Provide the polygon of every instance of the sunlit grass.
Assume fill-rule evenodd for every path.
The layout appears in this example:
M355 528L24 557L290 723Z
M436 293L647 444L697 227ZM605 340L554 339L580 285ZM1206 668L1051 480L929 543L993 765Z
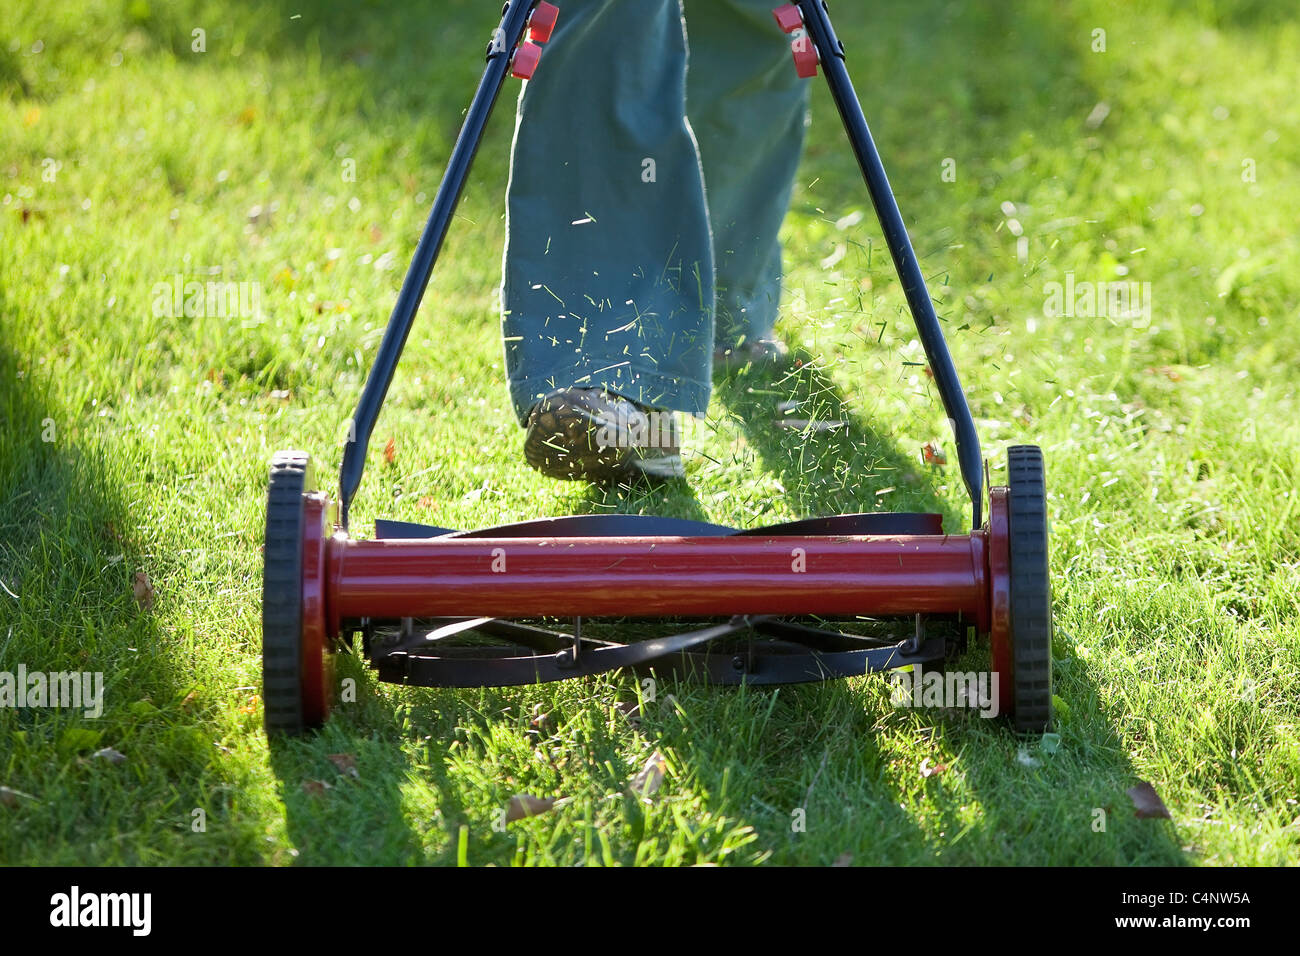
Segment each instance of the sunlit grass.
M630 676L503 691L403 689L377 683L355 660L340 665L360 690L319 735L270 750L261 729L259 588L265 463L281 447L311 450L330 489L344 430L479 70L493 5L449 2L437 22L398 3L335 11L330 4L19 3L0 14L0 669L104 671L105 716L0 708L0 785L25 794L0 812L0 861L8 863L827 863L1276 864L1296 859L1300 766L1300 490L1297 212L1300 208L1299 110L1285 65L1300 59L1300 33L1285 2L1100 3L836 5L837 26L948 334L997 483L1007 443L1040 443L1049 462L1061 747L1051 756L994 720L893 708L879 679L772 691L663 686L635 724L614 707L642 692ZM502 100L385 409L355 513L461 527L594 510L650 511L748 527L806 515L878 509L938 509L953 529L969 519L957 470L921 464L923 442L952 443L870 208L826 93L818 88L808 151L787 225L787 299L778 331L810 361L790 376L741 375L723 384L687 447L690 488L594 490L541 479L527 468L504 384L496 298L510 107ZM1076 280L1150 282L1151 322L1045 315L1046 285ZM236 318L158 314L154 300L176 278L258 283L261 314ZM1174 821L1136 820L1125 790L1141 779L1157 787ZM626 784L658 749L669 775L649 804L625 795ZM564 798L551 813L494 828L511 795ZM847 421L843 430L805 433L774 427L776 418ZM149 574L158 603L142 613L130 591L134 572ZM120 766L90 756L103 746L127 755ZM354 754L355 778L327 757Z

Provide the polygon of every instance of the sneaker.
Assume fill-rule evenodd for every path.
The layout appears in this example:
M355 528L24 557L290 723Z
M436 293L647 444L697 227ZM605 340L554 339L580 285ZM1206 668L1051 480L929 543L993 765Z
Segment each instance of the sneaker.
M550 392L539 401L528 417L523 455L530 466L551 478L607 483L642 475L657 481L684 477L677 420L674 412L650 408L599 388L567 388Z
M761 339L715 349L713 357L714 370L730 373L741 370L749 365L775 365L789 357L789 351L783 343L774 339Z

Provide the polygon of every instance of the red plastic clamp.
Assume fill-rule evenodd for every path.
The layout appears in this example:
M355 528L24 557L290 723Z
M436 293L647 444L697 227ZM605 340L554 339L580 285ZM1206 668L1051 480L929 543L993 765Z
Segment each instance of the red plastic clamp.
M539 63L542 53L542 47L529 41L525 41L517 48L512 61L511 73L514 77L526 80L531 79Z
M556 25L560 11L556 5L543 1L538 3L529 20L529 34L528 38L531 42L542 44L548 42Z
M802 78L808 78L817 76L819 57L815 44L806 34L795 38L792 44L792 51L797 75Z
M790 33L803 26L803 19L798 5L794 3L787 3L773 10L773 15L778 25L784 33Z

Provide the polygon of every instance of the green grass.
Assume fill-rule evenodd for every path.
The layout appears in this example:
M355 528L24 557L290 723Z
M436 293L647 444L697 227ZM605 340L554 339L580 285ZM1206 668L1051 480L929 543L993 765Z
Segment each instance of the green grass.
M1008 443L1041 443L1049 465L1061 747L1051 755L992 720L894 708L880 679L768 691L666 686L635 727L614 706L639 694L630 676L503 691L405 689L379 684L353 659L340 662L359 690L317 736L270 748L261 730L259 639L260 543L266 461L280 447L312 450L325 485L337 467L342 435L473 86L495 5L447 2L437 24L396 2L359 5L17 0L0 12L0 669L103 671L107 709L97 721L61 710L0 709L0 784L27 795L0 809L0 863L829 863L847 853L855 864L1280 864L1300 851L1300 645L1299 271L1300 113L1287 65L1300 60L1300 30L1286 1L837 4L837 25L962 373L997 483ZM788 222L788 296L779 331L816 360L790 378L739 377L719 388L707 422L691 433L688 489L599 491L541 479L527 469L504 387L496 301L510 109L495 118L379 427L356 512L470 528L535 516L619 509L694 517L746 527L809 514L878 509L939 509L958 527L967 511L956 469L920 465L921 443L951 440L830 99L818 86L808 150ZM220 277L262 284L260 319L155 318L156 283ZM1046 282L1149 281L1152 322L1044 316ZM802 417L849 417L848 431L804 436L771 425L781 399L800 399ZM548 814L493 829L497 813L515 793L570 798ZM625 785L655 749L667 756L668 778L648 804L624 796ZM1137 819L1124 791L1142 779L1156 786L1174 819ZM155 582L156 607L139 611L130 586L137 570ZM90 756L104 746L127 755L119 766ZM326 758L354 754L355 778ZM208 50L191 53L191 30L202 27ZM960 665L977 669L987 653L975 646ZM949 769L923 778L923 760Z

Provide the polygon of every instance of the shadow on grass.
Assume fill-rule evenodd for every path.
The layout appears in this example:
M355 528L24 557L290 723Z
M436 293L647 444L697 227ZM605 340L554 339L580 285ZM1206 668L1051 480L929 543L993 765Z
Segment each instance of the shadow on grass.
M144 567L156 580L169 558L152 555L140 526L145 512L125 499L127 482L86 428L81 409L62 407L55 385L38 362L18 355L0 345L0 647L0 671L102 674L102 715L88 716L87 707L0 707L0 740L4 740L4 785L30 795L6 810L0 833L0 858L9 864L86 865L206 862L253 863L262 861L261 828L242 817L236 798L241 775L222 755L217 724L203 714L212 704L207 687L186 667L187 643L161 624L167 597L159 593L154 611L140 609L132 592L135 573ZM208 831L223 834L216 850L192 827L194 807L204 810ZM13 319L0 292L0 341L22 341L6 327ZM106 747L126 757L121 761L92 755Z
M335 655L336 675L343 689L355 687L355 702L336 702L329 721L313 736L270 740L271 769L281 783L287 833L298 854L295 863L308 866L409 865L425 862L411 807L405 804L404 783L422 769L411 765L400 746L400 736L409 724L387 698L377 692L378 684L361 659L347 653Z
M840 390L816 359L805 355L786 365L752 365L719 381L716 392L768 470L776 474L800 517L812 517L872 511L916 511L942 514L945 527L952 532L962 527L963 517L938 496L919 472L915 460L908 457L884 435L868 426L849 406Z

